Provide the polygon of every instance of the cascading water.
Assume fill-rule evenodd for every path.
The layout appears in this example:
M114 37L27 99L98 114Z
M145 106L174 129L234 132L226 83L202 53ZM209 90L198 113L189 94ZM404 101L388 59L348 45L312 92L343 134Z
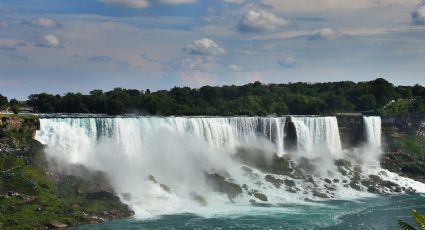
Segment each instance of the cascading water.
M337 159L342 157L342 149L337 120L336 117L291 117L297 132L297 145L298 149L308 156L315 157L324 155L330 153L333 158Z
M363 119L365 140L365 145L363 150L362 159L366 164L373 165L379 165L380 158L382 153L381 127L381 118L377 116L364 116Z
M352 189L345 181L350 181L350 173L342 174L338 170L351 170L349 166L339 169L333 164L335 159L340 159L342 153L336 117L290 117L296 128L298 151L289 153L284 152L284 129L286 117L140 117L118 118L104 117L78 118L63 117L40 119L40 128L35 138L47 146L46 155L57 168L64 169L73 164L82 165L91 170L105 172L116 193L141 217L149 217L164 214L187 212L200 214L210 212L207 210L222 210L226 207L236 208L234 203L247 206L251 203L265 202L275 204L317 199L321 197L344 198L363 196L367 188ZM306 164L324 169L319 174L299 176L307 162L299 163L300 171L290 167L287 158L292 156L296 162L298 154L314 160ZM371 120L371 128L365 117L369 143L377 143L380 127ZM254 157L249 154L250 160L258 161L251 165L237 157L244 151L254 153ZM411 185L411 181L401 179L388 172L386 176L395 178L397 182ZM329 178L337 182L330 184L323 178ZM329 165L325 164L319 158L324 158ZM211 181L220 185L214 187Z
M364 124L364 128L366 136L367 144L373 146L375 146L375 148L380 149L381 147L381 118L377 116L364 116L363 118Z

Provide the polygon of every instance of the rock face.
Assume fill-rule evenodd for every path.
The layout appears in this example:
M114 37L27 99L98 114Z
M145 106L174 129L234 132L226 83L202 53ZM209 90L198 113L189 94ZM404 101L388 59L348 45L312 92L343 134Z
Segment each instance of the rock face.
M345 149L350 149L354 147L357 147L363 143L365 139L364 131L363 116L360 114L340 114L336 116L337 118L341 140L342 147Z
M228 181L231 180L217 173L211 174L206 173L207 183L210 184L215 191L225 193L231 201L237 196L242 193L242 188L238 184Z
M40 124L38 118L34 116L26 115L0 115L0 130L3 131L13 131L20 134L29 135L32 137L34 137L36 130L40 129Z
M123 204L109 185L107 176L101 172L92 172L81 166L76 165L67 169L74 172L73 176L61 173L60 167L48 167L44 155L43 146L33 138L38 126L38 118L29 116L0 115L0 162L8 162L0 165L0 206L2 210L0 214L0 229L33 229L62 228L75 225L98 223L113 219L129 217L135 214L127 205Z
M384 155L383 159L381 161L381 166L389 170L425 183L425 158L419 158L412 152L417 148L417 144L425 146L425 115L421 116L394 117L386 118L382 118L382 132ZM407 143L407 146L403 146L399 143L405 140L410 140L417 143ZM413 147L405 149L410 146L409 145L413 145L409 147Z

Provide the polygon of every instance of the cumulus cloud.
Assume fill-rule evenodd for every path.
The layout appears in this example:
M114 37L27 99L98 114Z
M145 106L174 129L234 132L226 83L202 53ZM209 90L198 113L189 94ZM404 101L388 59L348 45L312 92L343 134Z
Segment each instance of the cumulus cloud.
M276 31L289 25L288 21L282 18L277 16L270 12L263 10L249 10L243 14L237 26L238 31L242 33L257 32L271 32Z
M414 24L419 25L425 25L425 5L422 5L414 11L411 15L411 16L413 20Z
M235 72L239 72L243 71L243 67L238 65L232 64L230 65L228 65L228 69Z
M341 33L331 28L321 28L323 29L316 30L311 33L308 37L309 40L314 40L329 39L333 39L338 37L341 36Z
M26 45L26 43L18 40L16 39L0 39L0 50L16 50L20 47L25 47Z
M196 40L192 43L187 45L183 50L187 53L191 55L210 56L220 56L225 54L226 53L225 49L220 47L216 42L212 40L207 38L202 38L204 39Z
M283 58L278 61L278 64L282 67L287 68L291 68L295 66L296 65L296 61L293 57L289 56L284 56Z
M100 2L107 4L120 6L123 7L133 8L137 8L142 9L140 8L145 8L151 5L151 3L156 2L164 4L172 5L185 4L193 4L197 2L197 0L156 0L158 1L150 0L100 0Z
M54 48L58 48L63 47L63 45L60 39L56 36L52 34L46 34L37 41L35 45L41 47Z
M22 24L27 25L35 26L37 27L52 28L61 26L61 24L56 20L52 18L38 17L40 18L35 18L29 21L28 20L24 20L23 19Z

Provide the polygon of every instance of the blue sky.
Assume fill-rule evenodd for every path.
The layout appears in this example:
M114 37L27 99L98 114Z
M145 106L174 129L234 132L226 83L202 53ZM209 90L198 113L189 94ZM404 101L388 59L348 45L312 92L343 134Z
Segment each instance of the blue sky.
M383 77L398 85L425 84L425 2L419 0L208 0L2 0L0 4L0 93L24 100L29 94L44 92L62 94L69 91L86 93L92 89L110 90L115 87L158 90L179 86L199 87L203 85L243 84L258 80L265 83L281 83L302 81L315 82L347 80L360 81Z

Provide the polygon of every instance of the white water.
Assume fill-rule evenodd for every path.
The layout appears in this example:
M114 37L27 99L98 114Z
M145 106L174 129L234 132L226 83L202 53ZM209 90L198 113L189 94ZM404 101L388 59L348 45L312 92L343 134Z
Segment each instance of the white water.
M229 176L233 182L241 186L245 184L249 188L233 200L238 205L248 205L250 200L261 201L248 193L255 190L267 196L268 202L273 204L293 202L303 202L304 198L315 199L312 190L326 192L323 178L328 177L341 181L351 179L338 173L332 161L343 156L336 117L291 117L296 129L298 151L288 153L294 156L300 155L311 158L317 167L322 169L315 179L316 187L300 179L294 179L284 175L273 175L280 180L291 179L300 190L294 193L284 189L284 184L280 189L265 180L265 173L255 168L250 173L242 169L242 164L233 158L240 147L264 150L256 154L265 154L268 159L275 153L279 156L285 156L284 129L286 118L232 117L228 118L218 117L137 117L135 118L49 118L40 120L41 129L36 133L36 139L48 146L46 153L49 160L56 161L55 166L65 171L70 164L80 164L92 170L104 171L109 178L117 194L135 211L137 216L146 217L183 212L192 212L200 214L214 210L235 209L235 204L230 202L226 195L212 191L205 178L205 173L218 173ZM331 195L335 198L350 198L368 195L337 183ZM380 123L365 119L368 139L367 143L375 143L380 137ZM202 195L208 203L208 208L202 207L190 197L192 192ZM159 183L170 186L171 192L165 190ZM148 175L153 175L158 183L148 180Z
M342 149L338 125L336 117L291 117L296 129L297 133L297 143L298 149L302 151L302 153L315 157L322 156L330 153L333 159L337 159L342 158Z
M361 157L364 163L371 165L379 165L380 160L382 153L381 122L381 118L377 116L364 116L363 118L365 139L366 141L362 151L363 153Z

